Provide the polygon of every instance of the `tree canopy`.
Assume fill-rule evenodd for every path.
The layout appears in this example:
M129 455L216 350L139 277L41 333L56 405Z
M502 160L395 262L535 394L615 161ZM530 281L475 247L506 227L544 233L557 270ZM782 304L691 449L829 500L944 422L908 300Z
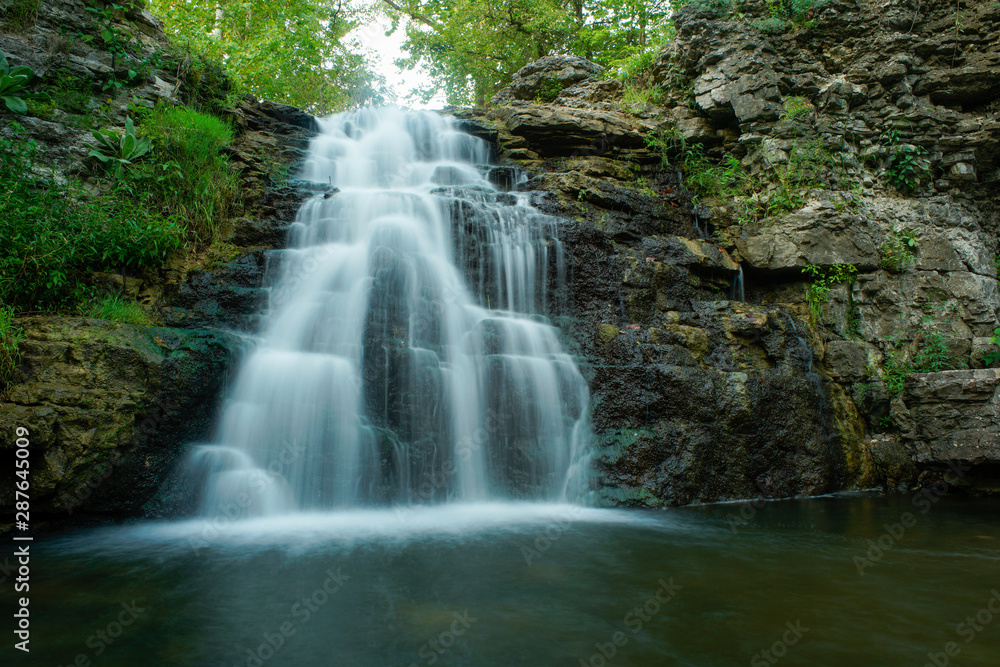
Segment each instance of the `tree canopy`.
M377 104L385 101L385 82L369 69L364 55L344 45L341 40L356 24L350 9L340 0L150 0L148 8L163 19L167 32L187 42L199 52L222 62L228 71L236 75L249 92L271 100L296 105L318 115L366 104Z
M407 18L405 47L410 54L398 64L407 67L426 66L432 78L432 87L422 92L426 98L443 89L449 102L456 104L483 103L508 81L520 67L544 55L561 52L587 57L605 66L615 67L640 54L660 38L668 27L670 4L665 0L383 0L387 12L397 28L403 18Z

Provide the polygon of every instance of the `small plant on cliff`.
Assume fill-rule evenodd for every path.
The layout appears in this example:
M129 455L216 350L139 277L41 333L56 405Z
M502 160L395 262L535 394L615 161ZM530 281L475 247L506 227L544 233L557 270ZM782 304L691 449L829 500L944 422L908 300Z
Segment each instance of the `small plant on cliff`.
M737 193L746 177L739 160L727 154L720 164L713 164L706 155L703 145L695 142L689 142L675 127L668 130L651 134L646 137L646 145L659 151L664 164L680 166L682 170L686 187L695 195L706 196L731 196Z
M895 273L902 273L910 265L914 263L915 257L914 252L918 246L914 230L894 230L889 233L880 248L881 265L888 271Z
M7 306L0 306L0 396L5 391L11 380L17 365L20 361L19 344L22 332L21 328L13 326L14 308Z
M814 106L810 103L808 99L804 97L788 97L783 100L784 113L781 115L785 118L793 120L803 117L807 115L814 110Z
M927 152L925 148L913 144L903 143L897 130L891 128L885 135L890 148L890 158L886 174L889 183L902 192L914 192L930 175L930 162L926 158Z
M148 153L151 147L149 139L137 139L131 118L126 117L125 130L121 133L110 131L103 133L93 129L92 134L99 143L99 147L91 150L88 156L95 158L107 167L112 168L115 180L121 180L126 166L131 166L134 162Z
M983 354L981 358L982 363L987 366L991 366L1000 362L1000 328L995 328L990 341L998 349L991 350Z
M41 0L0 0L0 15L2 15L2 22L3 26L11 30L16 31L22 30L34 23L37 18L37 10Z
M555 77L546 77L539 82L540 84L536 94L535 102L546 103L551 102L557 98L564 88L562 81Z
M33 70L26 66L10 67L5 53L0 50L0 98L4 102L6 109L13 113L24 114L28 110L24 99L43 98L45 94L28 94L23 92L34 76Z
M818 323L821 318L823 304L827 302L830 290L835 286L842 283L852 283L857 273L857 269L854 265L836 264L826 269L816 265L809 264L801 271L813 279L807 287L807 302L813 321Z

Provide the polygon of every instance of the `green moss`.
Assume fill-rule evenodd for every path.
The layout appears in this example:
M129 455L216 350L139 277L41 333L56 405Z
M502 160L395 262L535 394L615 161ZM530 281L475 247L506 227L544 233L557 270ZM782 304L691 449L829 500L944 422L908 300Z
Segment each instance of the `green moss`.
M598 325L598 337L601 343L605 346L609 345L621 332L617 326L609 323L602 323Z

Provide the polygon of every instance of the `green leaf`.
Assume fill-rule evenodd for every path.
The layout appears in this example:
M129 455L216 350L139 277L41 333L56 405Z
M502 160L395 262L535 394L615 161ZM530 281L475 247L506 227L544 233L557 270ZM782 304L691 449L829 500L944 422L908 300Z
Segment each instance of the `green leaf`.
M26 113L27 107L24 101L20 97L4 96L2 98L8 109L12 112L22 114Z

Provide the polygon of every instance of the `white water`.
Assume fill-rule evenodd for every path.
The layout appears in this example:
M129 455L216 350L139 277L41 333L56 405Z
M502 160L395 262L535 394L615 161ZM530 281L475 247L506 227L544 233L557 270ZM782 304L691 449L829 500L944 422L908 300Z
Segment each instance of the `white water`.
M588 431L588 390L573 359L561 348L557 331L545 318L556 306L565 284L564 258L557 234L560 220L536 212L519 194L502 192L489 181L489 144L457 130L452 120L429 112L368 109L323 119L321 134L312 141L303 178L340 189L311 199L300 210L281 260L262 343L244 362L223 414L215 445L199 447L190 460L205 484L201 505L202 515L260 516L315 509L513 499L566 500L584 483L582 455Z

